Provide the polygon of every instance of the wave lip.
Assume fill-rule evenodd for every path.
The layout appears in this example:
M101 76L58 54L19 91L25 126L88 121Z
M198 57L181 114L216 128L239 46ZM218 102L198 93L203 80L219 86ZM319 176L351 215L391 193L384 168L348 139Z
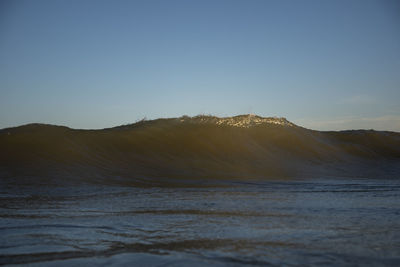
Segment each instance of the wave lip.
M225 181L262 181L274 179L287 179L329 177L400 178L400 133L368 130L329 132L316 131L303 128L292 123L283 118L265 118L254 115L238 115L240 116L220 118L212 116L183 117L148 121L144 120L137 123L99 130L76 130L61 126L34 124L0 130L0 179L14 182L38 182L58 184L65 181L97 183L119 183L137 185L172 184L200 184L206 181L216 182Z
M240 115L232 117L223 117L221 118L213 116L202 116L202 115L194 117L184 116L178 118L180 122L186 122L209 123L213 123L217 125L222 125L238 127L247 128L258 125L267 124L273 124L285 126L297 126L290 122L285 118L271 117L262 117L252 114L246 114L244 115Z

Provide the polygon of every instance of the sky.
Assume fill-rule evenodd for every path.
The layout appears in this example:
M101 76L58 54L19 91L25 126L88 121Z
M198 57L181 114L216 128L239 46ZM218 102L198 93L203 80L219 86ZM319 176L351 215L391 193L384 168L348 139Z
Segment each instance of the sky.
M368 129L400 131L400 1L344 0L286 1L228 0L144 1L58 0L42 1L0 0L0 128L37 122L68 126L74 128L104 128L134 122L143 118L176 117L184 115L212 114L218 116L231 116L249 113L267 117L271 116L284 117L301 126L321 130Z

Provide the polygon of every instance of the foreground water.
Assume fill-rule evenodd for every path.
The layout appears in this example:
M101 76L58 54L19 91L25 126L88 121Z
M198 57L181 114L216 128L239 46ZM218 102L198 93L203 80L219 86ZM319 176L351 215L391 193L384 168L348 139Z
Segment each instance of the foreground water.
M400 180L340 179L286 182L240 183L227 184L221 187L147 188L85 185L87 186L61 187L2 185L0 203L0 264L65 265L122 265L133 264L150 266L213 265L217 266L256 265L367 265L400 266Z

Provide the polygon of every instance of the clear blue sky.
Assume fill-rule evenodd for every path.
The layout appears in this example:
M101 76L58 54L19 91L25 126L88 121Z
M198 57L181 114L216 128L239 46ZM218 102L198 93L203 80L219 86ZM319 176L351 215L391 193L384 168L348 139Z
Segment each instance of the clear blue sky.
M65 0L8 1L0 0L0 128L36 122L64 125L76 128L103 128L136 121L142 118L174 117L184 115L210 114L224 116L253 113L263 116L285 117L300 125L316 129L370 128L400 131L400 1L324 1L257 1L253 0L231 1L214 0L182 1L105 1Z

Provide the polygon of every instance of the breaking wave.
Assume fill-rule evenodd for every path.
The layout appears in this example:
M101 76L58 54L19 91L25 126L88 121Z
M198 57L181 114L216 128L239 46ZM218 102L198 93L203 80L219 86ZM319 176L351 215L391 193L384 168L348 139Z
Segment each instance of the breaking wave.
M398 178L400 174L400 133L368 130L358 130L334 132L325 132L310 130L297 126L283 118L267 118L251 115L243 115L235 117L221 118L209 116L185 117L138 122L134 124L99 130L78 130L65 127L41 124L32 124L0 130L0 178L13 182L54 184L67 183L102 183L141 185L173 184L233 181L259 181L275 179L297 179L325 177Z

